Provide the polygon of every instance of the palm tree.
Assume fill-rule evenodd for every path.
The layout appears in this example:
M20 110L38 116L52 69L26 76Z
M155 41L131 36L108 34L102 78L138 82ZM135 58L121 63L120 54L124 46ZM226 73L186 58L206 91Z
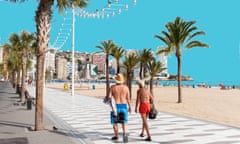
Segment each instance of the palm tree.
M139 59L140 63L140 65L139 78L142 79L145 77L145 72L147 67L147 63L153 59L154 59L153 55L151 51L151 49L142 49L144 50L140 50L138 54Z
M21 39L20 46L21 44L20 49L21 54L22 68L22 80L21 84L22 88L21 92L20 96L21 94L21 101L23 102L25 98L24 95L25 90L26 90L25 82L27 71L26 73L27 66L26 68L27 64L28 56L29 55L34 52L34 47L32 47L32 43L33 44L35 39L35 35L27 32L26 31L22 31L20 35L20 41Z
M195 37L199 35L203 35L206 33L203 31L197 31L196 33L197 28L196 26L192 26L197 22L193 21L185 21L180 18L181 17L176 17L175 21L173 22L169 22L166 24L167 32L166 31L162 31L163 36L157 35L154 36L159 39L165 43L166 45L166 47L159 48L157 53L160 53L165 52L170 53L175 52L175 55L177 59L178 67L178 103L180 103L182 102L181 91L181 56L182 56L181 52L181 48L184 47L188 49L195 47L210 47L206 44L196 40L191 40Z
M23 31L20 35L20 36L16 34L15 33L11 35L9 39L10 43L11 44L6 43L4 46L4 49L5 51L8 55L9 59L8 63L11 68L11 65L16 72L17 70L17 87L16 92L20 94L20 98L21 102L23 102L25 97L24 96L25 86L26 68L27 60L27 56L32 52L31 47L31 46L33 43L34 37L35 39L34 34L31 34L25 31ZM21 77L21 92L20 89L20 79ZM22 77L19 76L22 70Z
M12 68L13 70L12 76L13 80L12 79L13 85L13 87L14 89L16 85L16 93L20 93L19 89L20 87L20 80L21 60L20 45L20 41L21 41L19 36L15 33L13 33L9 38L9 43L4 44L3 46L6 53L8 57L7 59L7 63L8 67ZM17 73L17 77L15 76Z
M115 46L115 45L112 40L106 40L108 41L103 41L101 42L101 46L96 46L96 48L98 48L102 51L99 51L105 53L106 57L106 95L108 95L108 91L110 87L109 78L109 56L111 55L112 51L112 50Z
M159 73L165 70L166 68L161 67L163 66L161 62L160 61L156 61L156 59L153 59L147 63L149 64L147 65L150 76L150 91L152 95L154 95L153 92L153 80L154 76L155 76Z
M127 85L129 89L130 93L130 98L132 98L132 86L133 72L137 65L139 61L139 57L134 53L132 53L126 56L125 57L125 61L123 63L124 67L125 66L127 74L126 73L127 81Z
M8 55L8 56L5 61L4 63L5 63L7 67L7 70L10 74L11 72L10 80L13 86L13 88L16 88L16 82L17 84L16 80L16 76L17 72L16 65L15 60L16 62L16 57L12 56L13 55Z
M120 58L124 56L124 54L125 50L121 47L115 46L114 48L113 46L112 53L111 55L116 59L117 65L117 73L120 73Z
M35 130L42 130L43 128L43 81L44 69L45 53L48 47L49 39L49 35L51 22L52 14L52 9L51 9L54 3L54 0L40 0L36 13L35 19L36 23L37 33L37 72L36 93L36 105L35 126ZM61 12L65 9L68 8L81 7L81 8L86 6L87 4L87 0L57 0L57 5L59 12Z
M52 7L54 4L54 0L40 0L36 11L35 22L36 20L37 38L37 71L36 92L36 102L35 123L35 129L36 131L44 129L43 124L43 88L44 82L43 83L44 76L43 78L44 72L44 68L45 54L47 50L49 41L49 36L51 23L52 13ZM86 0L57 0L57 5L56 5L59 11L59 12L63 12L64 9L78 7L84 7L86 6L88 1ZM21 2L25 0L8 0L15 2L19 1Z

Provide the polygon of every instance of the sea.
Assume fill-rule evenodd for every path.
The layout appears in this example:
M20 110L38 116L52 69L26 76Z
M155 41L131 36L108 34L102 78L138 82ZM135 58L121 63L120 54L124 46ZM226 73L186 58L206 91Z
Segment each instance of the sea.
M191 80L189 81L182 81L182 86L188 86L195 87L199 86L210 87L219 87L220 85L224 85L226 87L232 88L230 87L240 88L240 81L236 80L228 81L201 81ZM163 86L176 86L178 85L178 81L176 80L155 80L154 79L153 84L157 85L156 84ZM95 83L106 83L106 80L102 79L104 80L77 80L74 82L82 83L80 82ZM71 81L59 80L50 80L46 82L51 82L64 83L66 82L71 83ZM132 84L136 84L137 83L136 80L132 80ZM114 83L116 82L112 79L110 79L110 83Z

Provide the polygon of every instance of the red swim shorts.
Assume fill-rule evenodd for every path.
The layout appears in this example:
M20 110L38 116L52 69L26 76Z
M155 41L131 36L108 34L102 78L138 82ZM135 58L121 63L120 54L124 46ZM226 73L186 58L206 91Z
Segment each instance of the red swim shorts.
M139 113L144 114L148 114L150 111L150 103L148 102L141 102L139 108Z

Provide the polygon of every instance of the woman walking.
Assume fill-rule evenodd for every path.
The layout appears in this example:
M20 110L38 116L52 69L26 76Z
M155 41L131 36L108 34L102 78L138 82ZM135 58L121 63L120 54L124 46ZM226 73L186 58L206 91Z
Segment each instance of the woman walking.
M150 111L150 101L153 101L153 97L151 93L145 88L144 87L144 81L138 80L138 84L139 88L137 92L137 96L136 100L135 111L136 113L139 112L141 116L142 120L142 130L140 134L140 137L144 137L144 132L146 129L147 137L145 140L146 141L150 141L152 140L151 137L149 130L148 123L147 121L148 115Z

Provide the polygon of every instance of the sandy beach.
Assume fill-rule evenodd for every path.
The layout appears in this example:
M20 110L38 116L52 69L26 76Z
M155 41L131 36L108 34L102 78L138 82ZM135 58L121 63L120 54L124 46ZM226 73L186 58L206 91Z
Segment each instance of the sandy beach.
M239 113L240 105L240 89L236 89L222 90L218 87L212 88L202 88L182 87L182 98L183 102L180 104L177 103L177 87L171 86L154 86L154 100L156 106L159 111L171 113L184 116L218 123L240 128L240 117ZM92 88L92 84L87 84L83 83L81 84L75 84L75 93L87 96L92 96L102 98L106 95L105 84L95 84L95 89ZM64 83L51 83L46 85L46 87L56 88L64 91ZM132 89L132 104L134 107L135 103L136 93L138 86L133 84Z

